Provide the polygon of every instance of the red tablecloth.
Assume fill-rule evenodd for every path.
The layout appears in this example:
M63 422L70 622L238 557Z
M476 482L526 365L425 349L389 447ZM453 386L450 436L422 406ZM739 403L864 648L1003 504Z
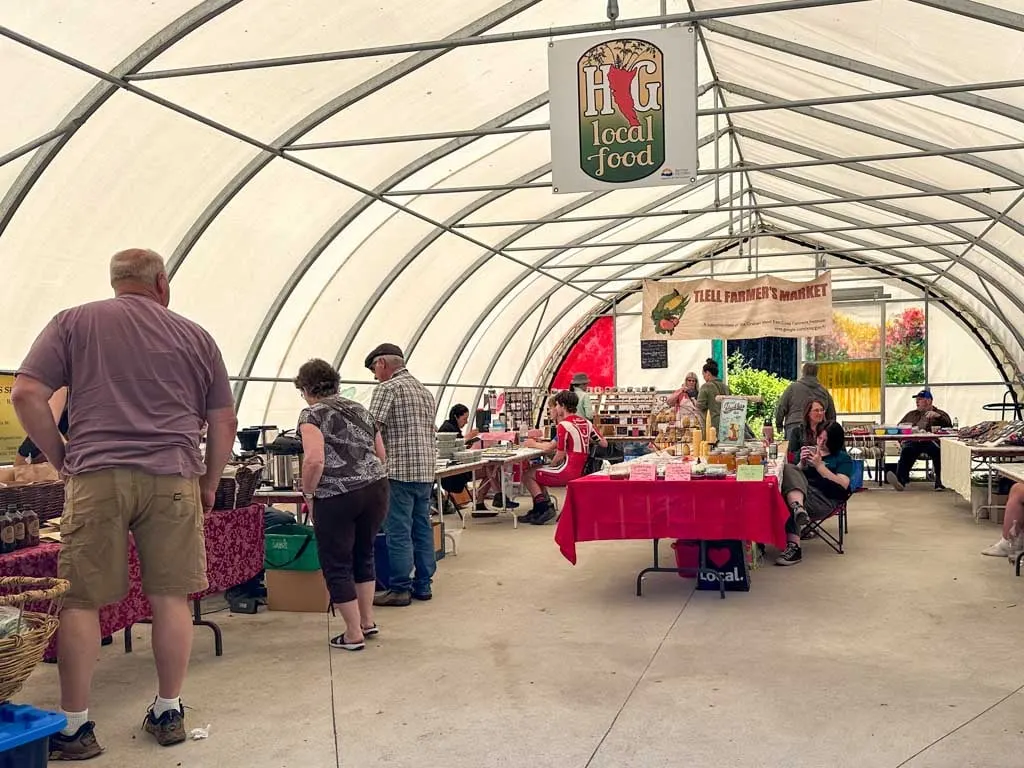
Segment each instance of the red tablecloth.
M577 563L576 546L578 542L601 540L621 540L686 539L709 540L731 539L760 542L784 548L786 543L785 524L790 514L773 475L760 482L738 482L732 478L710 480L698 479L687 481L649 481L615 480L599 475L585 477L569 482L555 537L563 555L572 563Z
M189 597L199 597L224 590L242 583L255 576L263 569L264 552L263 508L260 504L241 509L212 511L206 515L204 527L206 541L208 590ZM100 610L101 635L108 636L151 616L151 608L142 591L140 566L134 543L130 541L129 564L130 585L128 595L118 603L106 606ZM0 556L0 576L56 577L60 544L43 542L39 546ZM46 658L54 658L54 643L46 653Z

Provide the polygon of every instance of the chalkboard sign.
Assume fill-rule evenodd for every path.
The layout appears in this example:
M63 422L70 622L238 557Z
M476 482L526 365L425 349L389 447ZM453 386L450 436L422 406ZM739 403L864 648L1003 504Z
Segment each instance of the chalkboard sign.
M640 344L641 358L641 369L661 369L668 368L668 344L667 340L641 340Z

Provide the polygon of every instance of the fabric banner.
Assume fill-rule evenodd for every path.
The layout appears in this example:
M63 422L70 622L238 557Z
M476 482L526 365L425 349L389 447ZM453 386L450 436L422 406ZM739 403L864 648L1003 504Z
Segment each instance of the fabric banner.
M18 449L25 437L25 433L15 413L11 398L11 394L15 376L3 373L0 377L0 464L12 464Z
M696 35L693 25L665 29L635 30L597 36L558 39L549 45L550 126L553 192L560 193L603 191L619 188L686 184L697 180Z
M641 340L737 339L767 337L786 337L799 338L826 335L832 331L832 296L830 271L806 282L793 282L769 276L743 281L728 281L709 278L690 281L643 281L643 308Z

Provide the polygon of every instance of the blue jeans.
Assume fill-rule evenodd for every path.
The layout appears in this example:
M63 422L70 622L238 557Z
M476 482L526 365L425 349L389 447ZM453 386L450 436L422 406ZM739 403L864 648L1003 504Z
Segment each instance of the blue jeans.
M390 576L390 590L398 592L413 592L417 594L428 594L431 590L431 581L436 569L433 533L430 521L430 504L433 487L432 483L404 482L391 479L390 485L389 509L384 524L387 542Z

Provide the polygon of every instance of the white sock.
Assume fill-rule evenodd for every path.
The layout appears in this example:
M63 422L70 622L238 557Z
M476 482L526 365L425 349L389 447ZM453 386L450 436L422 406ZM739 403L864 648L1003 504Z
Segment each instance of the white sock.
M173 699L165 699L157 696L153 705L153 715L156 720L167 711L180 711L180 696Z
M88 713L88 709L78 712L72 712L62 711L67 719L67 726L61 730L62 735L73 736L83 724L89 721Z

